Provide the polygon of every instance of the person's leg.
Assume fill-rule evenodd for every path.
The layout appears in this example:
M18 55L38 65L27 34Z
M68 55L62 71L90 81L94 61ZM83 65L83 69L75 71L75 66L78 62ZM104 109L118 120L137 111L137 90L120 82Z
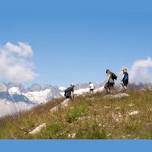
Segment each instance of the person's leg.
M124 85L124 88L126 92L128 88L128 81L126 81Z
M110 89L109 82L107 82L104 87L107 94L110 93Z
M114 90L114 87L115 83L111 82L113 83L109 83L109 90L111 91L108 91L112 94Z
M90 93L92 94L94 90L92 89L90 89Z
M71 92L71 99L73 102L74 98L74 92Z
M120 91L124 92L125 89L124 82L122 84L122 90Z
M123 90L124 92L127 91L128 81L127 80L123 82Z

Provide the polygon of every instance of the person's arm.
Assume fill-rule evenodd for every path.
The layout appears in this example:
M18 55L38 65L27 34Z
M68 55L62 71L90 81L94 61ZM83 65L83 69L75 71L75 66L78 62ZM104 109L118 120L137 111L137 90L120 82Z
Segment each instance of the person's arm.
M124 75L121 81L123 82L125 77Z
M111 74L108 74L107 76L108 78L108 82L111 78Z

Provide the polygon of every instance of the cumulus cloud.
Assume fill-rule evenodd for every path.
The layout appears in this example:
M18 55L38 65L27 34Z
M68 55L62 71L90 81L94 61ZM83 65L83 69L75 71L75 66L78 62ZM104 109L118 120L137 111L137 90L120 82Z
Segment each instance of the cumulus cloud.
M30 45L27 44L22 42L18 42L18 44L16 45L9 42L8 42L4 45L4 49L9 52L12 53L13 53L19 56L24 57L31 57L33 55L33 51Z
M152 83L152 75L151 71L152 67L152 59L150 58L146 58L148 59L144 59L135 61L130 70L130 82L138 84L141 83Z
M36 75L35 71L34 70L34 66L32 60L33 52L32 48L29 44L21 42L19 42L16 44L10 43L12 42L7 42L5 45L0 48L0 75L1 79L19 83L24 82L30 81L34 79Z

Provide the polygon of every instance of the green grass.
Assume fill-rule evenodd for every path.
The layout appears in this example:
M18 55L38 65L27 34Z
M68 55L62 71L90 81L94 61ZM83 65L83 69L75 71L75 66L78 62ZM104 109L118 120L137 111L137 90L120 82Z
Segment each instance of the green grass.
M64 109L61 109L57 112L51 113L50 109L64 100L60 99L49 102L45 105L41 105L27 112L22 113L15 116L10 116L0 119L0 138L3 139L152 139L152 91L146 90L148 91L130 91L128 94L131 96L120 99L112 99L104 98L104 93L99 93L92 95L88 95L76 97L75 101L71 102L69 106ZM35 135L29 135L28 132L42 123L46 123L46 128L39 133ZM134 111L140 112L136 115L128 115Z
M81 117L87 115L88 109L88 105L83 103L81 103L81 104L73 106L71 106L68 110L67 115L66 113L66 118L67 122L72 123L77 120Z

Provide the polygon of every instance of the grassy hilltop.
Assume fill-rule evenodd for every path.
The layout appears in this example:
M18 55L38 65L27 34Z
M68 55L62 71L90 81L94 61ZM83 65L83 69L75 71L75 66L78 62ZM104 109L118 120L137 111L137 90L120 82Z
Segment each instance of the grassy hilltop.
M148 91L132 91L128 92L129 97L119 98L105 98L104 93L99 93L91 95L87 95L76 97L75 101L71 102L68 107L61 109L56 112L51 112L50 109L64 100L62 99L51 101L44 105L41 105L27 112L22 113L17 115L5 117L0 119L0 138L3 139L152 139L152 91L146 90ZM41 131L36 134L29 134L30 131L38 126L44 123L47 125Z

